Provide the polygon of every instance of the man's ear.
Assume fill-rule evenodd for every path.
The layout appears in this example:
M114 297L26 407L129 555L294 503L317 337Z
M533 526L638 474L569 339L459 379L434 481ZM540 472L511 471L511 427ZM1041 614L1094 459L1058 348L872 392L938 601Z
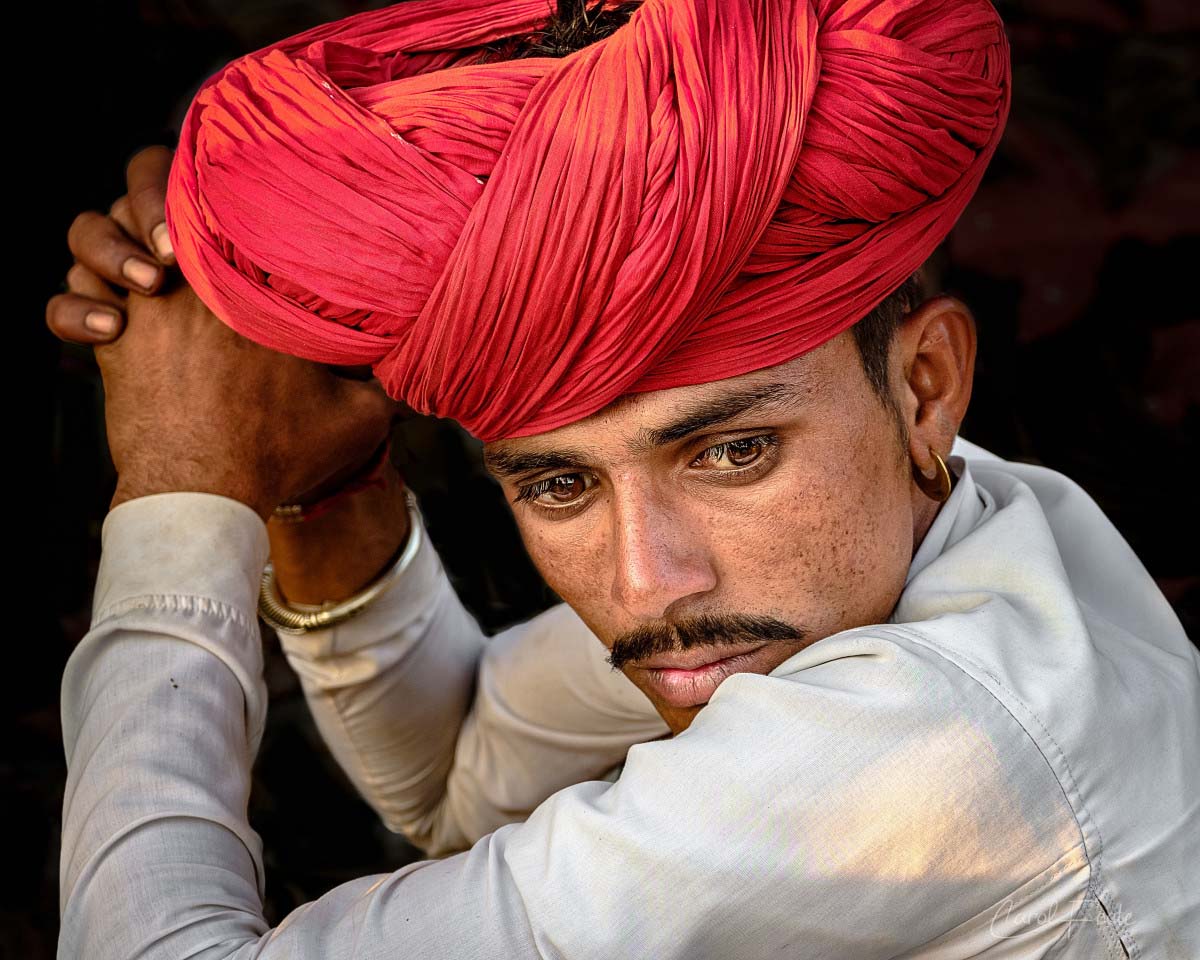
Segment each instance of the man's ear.
M930 447L945 459L966 412L971 395L976 347L975 319L964 303L950 296L939 296L925 302L905 317L897 331L892 357L900 369L898 378L899 398L909 436L909 454L915 466L927 476L936 473L935 463L929 451Z

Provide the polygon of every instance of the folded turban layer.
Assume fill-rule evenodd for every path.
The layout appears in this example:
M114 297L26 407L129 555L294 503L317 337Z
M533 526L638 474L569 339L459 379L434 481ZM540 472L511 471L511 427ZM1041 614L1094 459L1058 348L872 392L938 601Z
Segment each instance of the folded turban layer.
M186 117L168 186L167 224L181 270L207 306L236 331L270 348L328 364L370 365L389 394L421 412L455 419L483 441L535 434L587 417L624 394L714 381L783 363L829 340L865 315L919 267L952 227L975 190L1001 135L1010 100L1008 47L1001 22L987 0L648 0L614 34L567 57L487 62L485 44L542 28L554 11L550 0L412 0L321 26L234 61L203 84Z

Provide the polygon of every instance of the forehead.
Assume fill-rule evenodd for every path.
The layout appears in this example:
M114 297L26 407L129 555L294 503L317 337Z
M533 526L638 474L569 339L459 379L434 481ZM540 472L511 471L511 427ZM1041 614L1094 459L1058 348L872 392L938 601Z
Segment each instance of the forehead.
M787 413L827 391L831 384L843 379L839 374L844 344L841 336L791 361L750 373L697 385L625 395L586 419L539 434L490 442L484 446L485 462L498 476L542 468L569 466L573 460L595 462L611 454L642 454L682 439L705 428L742 416Z

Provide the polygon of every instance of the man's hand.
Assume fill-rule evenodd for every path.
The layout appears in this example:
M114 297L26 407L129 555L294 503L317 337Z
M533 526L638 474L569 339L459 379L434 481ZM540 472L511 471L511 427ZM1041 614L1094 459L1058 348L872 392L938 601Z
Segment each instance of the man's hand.
M163 289L168 269L176 264L165 225L165 194L172 153L167 147L155 146L138 151L126 168L127 193L116 201L107 216L92 210L77 215L68 232L68 245L76 261L67 274L68 292L53 297L47 304L46 321L50 330L62 340L86 344L108 343L120 336L124 323L126 307L125 291L153 294Z
M363 463L387 435L397 406L376 383L343 379L316 364L264 348L238 335L208 310L188 286L161 297L128 294L125 330L116 342L96 347L95 353L104 380L109 448L119 476L112 507L138 496L170 491L198 491L225 495L244 502L266 519L277 504L318 486L349 464Z
M376 385L340 378L319 366L258 347L222 325L177 276L167 283L175 263L165 227L165 194L173 151L156 145L137 152L126 167L127 193L115 202L107 216L91 210L75 217L67 241L76 261L66 276L69 291L49 299L46 316L48 328L62 340L95 346L106 388L109 443L119 478L113 505L146 493L186 490L221 493L245 501L265 517L280 500L296 498L305 503L322 496L359 468L384 437L397 407ZM124 344L127 317L136 317L140 331Z

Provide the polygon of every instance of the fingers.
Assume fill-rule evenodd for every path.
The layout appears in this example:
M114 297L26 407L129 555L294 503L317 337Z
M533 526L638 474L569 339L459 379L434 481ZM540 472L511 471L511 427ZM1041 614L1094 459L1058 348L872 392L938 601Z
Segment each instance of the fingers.
M139 231L133 216L132 207L127 194L118 198L109 210L109 215L125 232L129 237L135 237Z
M75 263L67 273L66 285L69 292L79 294L103 304L109 304L117 308L120 313L125 311L124 297L83 264Z
M76 216L68 232L68 245L76 260L104 280L120 288L149 294L155 292L162 283L164 272L163 266L155 262L121 227L114 219L94 211L88 211Z
M119 337L125 325L123 290L147 294L161 292L167 268L175 263L165 224L165 200L172 150L158 146L140 150L130 161L126 170L128 193L115 202L108 216L90 210L76 217L68 232L68 245L77 262L67 274L67 291L51 298L47 303L46 322L52 333L64 341L95 345L107 344Z
M125 320L117 307L108 302L71 292L56 295L47 302L46 323L51 332L61 340L90 345L99 345L108 343L119 337Z
M129 234L138 239L166 265L175 263L165 221L165 204L167 183L173 152L165 146L152 146L139 151L129 162L126 172L129 206L135 228Z

